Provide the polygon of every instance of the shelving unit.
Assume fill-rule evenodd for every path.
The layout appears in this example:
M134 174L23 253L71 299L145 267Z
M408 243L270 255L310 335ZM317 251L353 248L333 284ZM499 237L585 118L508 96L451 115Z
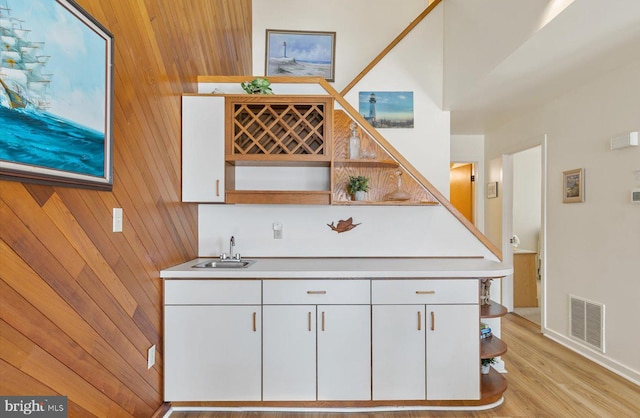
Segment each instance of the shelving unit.
M489 374L481 374L481 399L493 402L498 399L507 388L507 381L502 375L493 368L491 368ZM500 356L507 352L507 345L495 335L487 338L481 339L480 348L480 359L486 359ZM489 305L481 305L480 314L480 319L493 318L498 318L506 315L508 311L504 306L491 300Z
M360 138L360 150L361 156L371 156L368 158L350 159L348 150L349 144L351 118L344 111L338 110L334 112L334 122L332 178L332 204L337 205L438 205L437 200L416 181L404 172L397 161L396 161L368 135L362 129L358 129L358 134ZM360 175L368 177L370 189L366 196L366 200L358 202L352 200L346 189L350 176L358 176ZM401 176L401 190L410 197L406 200L387 200L389 195L398 190L398 172Z

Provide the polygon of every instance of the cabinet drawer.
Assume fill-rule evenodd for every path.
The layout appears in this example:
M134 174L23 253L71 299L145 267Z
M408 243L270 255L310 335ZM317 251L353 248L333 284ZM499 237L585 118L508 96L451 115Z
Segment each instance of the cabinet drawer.
M370 304L370 280L312 280L300 279L298 280L264 280L263 303L267 304Z
M257 304L261 304L261 280L184 280L165 280L164 297L166 305L183 305L187 304L208 305Z
M372 304L379 304L466 304L479 303L479 280L473 279L437 280L433 279L427 280L372 280Z

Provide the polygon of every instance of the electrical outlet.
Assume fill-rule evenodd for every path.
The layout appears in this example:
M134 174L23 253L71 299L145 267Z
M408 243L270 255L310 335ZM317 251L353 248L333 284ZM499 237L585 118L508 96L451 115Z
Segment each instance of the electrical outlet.
M148 365L147 363L148 369L149 369L153 367L155 363L156 347L157 346L153 345L148 349Z
M283 235L283 227L282 223L276 222L273 223L274 239L282 239Z
M121 208L113 208L113 232L122 232L123 228L123 209Z

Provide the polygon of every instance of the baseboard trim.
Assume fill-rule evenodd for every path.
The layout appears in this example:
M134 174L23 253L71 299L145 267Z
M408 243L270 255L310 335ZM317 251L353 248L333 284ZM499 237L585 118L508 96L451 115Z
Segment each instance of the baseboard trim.
M582 345L560 333L547 328L543 328L542 332L544 336L573 351L633 383L640 386L640 372L632 369L594 350Z
M418 406L386 406L364 407L264 407L250 407L246 406L230 407L186 406L172 406L168 412L164 417L169 418L172 412L197 412L197 411L238 413L243 412L283 412L298 413L309 412L332 413L369 413L384 412L407 411L481 411L495 408L501 405L504 401L504 397L500 397L498 401L490 404L478 406Z
M166 414L169 413L171 409L171 403L167 402L163 402L153 414L150 418L163 418L168 416L170 416Z

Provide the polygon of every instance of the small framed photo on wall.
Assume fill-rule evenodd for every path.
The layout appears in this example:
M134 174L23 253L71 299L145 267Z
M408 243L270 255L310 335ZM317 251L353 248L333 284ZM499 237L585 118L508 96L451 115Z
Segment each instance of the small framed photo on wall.
M578 169L563 171L563 203L575 203L584 202L584 171L583 167Z

